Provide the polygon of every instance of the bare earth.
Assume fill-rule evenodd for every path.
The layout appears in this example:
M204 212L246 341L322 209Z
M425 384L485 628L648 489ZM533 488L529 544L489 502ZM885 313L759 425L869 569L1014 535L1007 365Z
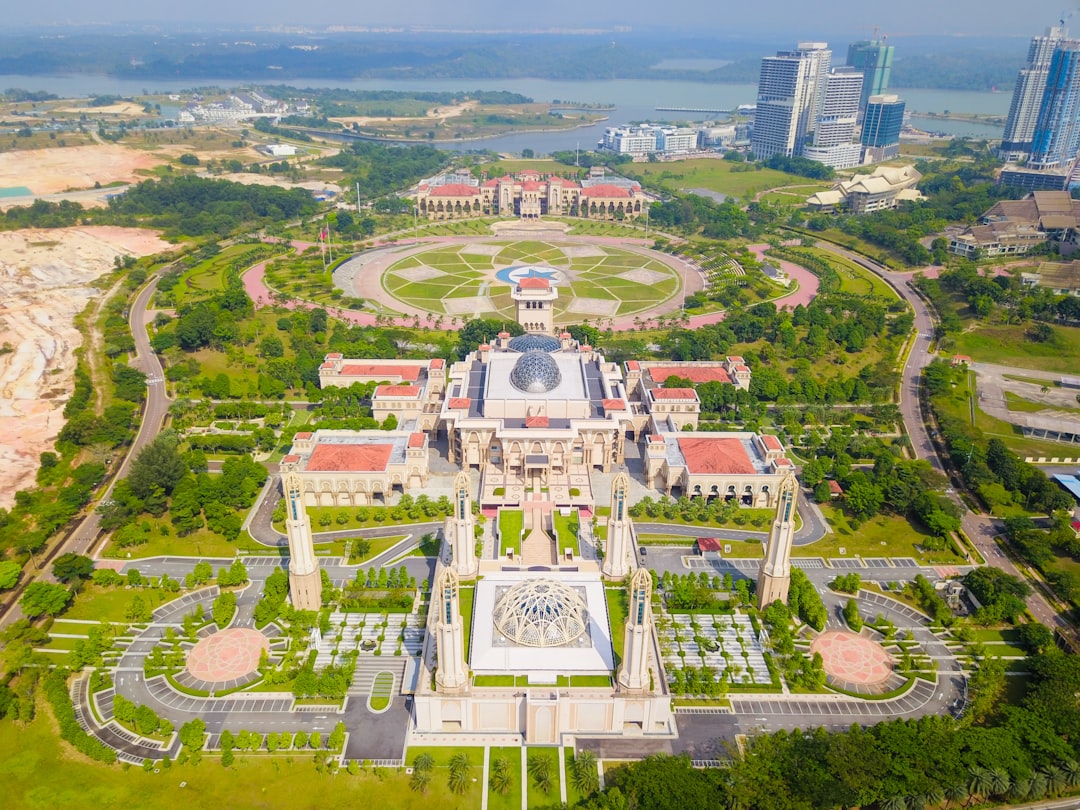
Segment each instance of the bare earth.
M151 169L162 161L148 153L113 144L68 147L61 149L46 149L19 151L0 154L0 187L26 187L36 194L49 194L67 190L92 188L97 181L103 186L115 182L131 182L141 179L135 172L141 169Z
M150 230L102 226L51 230L28 230L0 233L0 344L12 349L0 355L0 506L11 506L16 490L32 485L41 452L51 449L64 422L61 411L72 390L75 361L72 353L84 340L72 322L89 300L103 293L91 284L112 268L116 255L142 256L165 251L172 247Z

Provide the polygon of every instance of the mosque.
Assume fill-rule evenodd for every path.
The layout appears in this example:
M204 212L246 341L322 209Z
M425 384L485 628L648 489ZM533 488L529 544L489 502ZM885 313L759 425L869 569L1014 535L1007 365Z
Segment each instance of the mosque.
M372 400L402 393L382 389L414 387L422 406L414 413L403 411L396 430L300 433L282 463L287 509L291 596L295 607L317 610L322 599L305 504L365 504L427 486L429 446L444 443L447 459L462 468L453 478L453 513L445 522L412 704L412 735L435 742L440 735L518 735L526 744L557 744L567 735L669 738L678 734L654 619L657 601L629 513L631 480L626 460L633 455L639 483L662 494L725 499L776 510L758 583L762 604L787 597L797 489L793 466L776 436L697 431L700 403L694 388L664 387L669 376L749 385L750 370L738 356L719 363L611 363L592 346L576 344L567 333L553 335L549 312L558 290L545 279L528 278L515 289L519 320L531 330L516 338L504 333L446 369L441 361L360 361L329 354L321 372L324 386L349 380L379 382ZM506 509L520 514L520 530L507 537L501 516ZM573 521L578 531L571 539L556 526L556 518ZM478 490L468 470L479 470ZM594 491L603 473L604 492Z

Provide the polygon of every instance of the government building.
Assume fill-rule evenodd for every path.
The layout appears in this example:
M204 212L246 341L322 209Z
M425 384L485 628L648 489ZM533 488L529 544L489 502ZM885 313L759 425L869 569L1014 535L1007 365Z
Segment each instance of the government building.
M542 175L537 171L526 170L516 174L480 181L467 174L444 175L423 181L417 186L415 198L419 215L434 221L486 216L515 217L533 221L543 216L562 216L612 220L634 220L646 212L649 201L638 183L618 178L595 177L578 182L555 175Z

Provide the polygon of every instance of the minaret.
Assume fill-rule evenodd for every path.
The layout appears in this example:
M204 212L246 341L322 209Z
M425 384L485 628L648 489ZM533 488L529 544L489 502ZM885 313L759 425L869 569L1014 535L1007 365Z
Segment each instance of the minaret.
M794 532L794 513L797 490L797 480L794 473L788 473L782 480L779 488L776 513L767 543L766 553L761 565L757 584L759 609L763 609L777 600L787 603L790 583L790 556Z
M621 471L614 477L612 485L611 512L607 529L607 547L602 569L603 574L610 579L623 579L630 570L629 563L631 544L627 499L629 484L629 477Z
M651 592L652 582L650 573L643 567L637 569L630 582L629 605L629 613L625 628L623 651L623 657L618 674L618 682L622 690L648 692L650 685L649 681L648 658L652 628L651 603Z
M287 518L286 525L290 560L289 565L289 584L293 607L298 610L319 611L322 605L322 585L321 574L315 556L313 538L310 521L304 506L301 480L295 472L289 472L283 481L286 497Z
M458 577L475 577L478 571L478 560L476 554L475 520L472 513L471 484L469 476L465 471L457 472L454 481L453 514L446 519L444 526L444 537L450 552L450 564Z
M467 674L465 660L463 619L460 612L458 576L452 568L442 567L436 578L435 598L438 612L436 623L436 646L438 665L436 676L436 684L439 691L453 691L463 689L467 684Z

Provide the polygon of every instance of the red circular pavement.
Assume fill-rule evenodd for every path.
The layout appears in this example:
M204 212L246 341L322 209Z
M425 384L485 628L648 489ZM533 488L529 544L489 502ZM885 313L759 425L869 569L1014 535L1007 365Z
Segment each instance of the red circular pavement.
M206 682L213 683L225 682L249 675L257 670L262 651L269 651L269 641L262 633L252 629L235 628L221 631L199 641L188 654L187 669L192 676Z
M887 681L893 670L891 657L879 644L855 634L844 631L826 631L818 636L811 645L811 654L818 653L822 655L824 667L827 674L852 684L874 686L882 684Z

